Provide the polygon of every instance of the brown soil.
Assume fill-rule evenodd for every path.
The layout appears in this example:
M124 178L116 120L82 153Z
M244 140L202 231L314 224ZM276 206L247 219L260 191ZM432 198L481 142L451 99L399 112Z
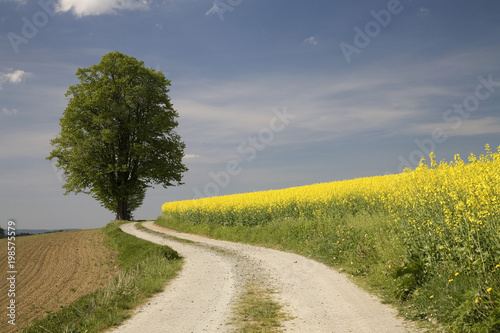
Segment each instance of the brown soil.
M0 302L0 332L16 332L30 325L34 320L42 317L48 312L53 312L73 302L82 296L104 287L117 272L115 264L116 253L105 246L104 241L104 233L102 229L64 232L29 236L16 237L16 267L17 271L15 299L16 303L16 327L6 323L10 319L6 316L7 306L9 301L7 281L5 277L1 279ZM0 267L3 276L7 276L7 239L0 239Z

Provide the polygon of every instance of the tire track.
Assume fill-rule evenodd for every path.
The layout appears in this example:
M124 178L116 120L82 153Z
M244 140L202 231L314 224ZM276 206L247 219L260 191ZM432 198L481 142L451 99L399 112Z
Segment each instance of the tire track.
M139 308L133 317L118 328L112 331L122 333L129 332L133 333L142 332L225 332L229 328L227 321L231 313L231 304L237 296L236 269L227 255L199 246L170 241L160 236L135 229L135 222L121 226L123 231L140 238L171 247L184 257L184 264L181 273L166 287L165 291L152 298L149 303Z
M277 291L277 298L291 318L284 323L284 331L305 333L310 332L385 332L389 333L420 332L413 325L397 317L396 311L357 287L344 276L324 265L301 256L271 249L211 239L200 236L180 233L160 227L151 222L145 222L144 226L152 230L171 236L197 242L205 246L181 243L135 229L134 224L122 225L124 231L171 247L185 257L186 263L181 275L170 284L165 291L143 308L116 332L228 332L233 329L228 323L231 305L238 296L239 289L245 278L252 275L262 280L273 289ZM224 253L217 252L206 248L206 246L221 248Z

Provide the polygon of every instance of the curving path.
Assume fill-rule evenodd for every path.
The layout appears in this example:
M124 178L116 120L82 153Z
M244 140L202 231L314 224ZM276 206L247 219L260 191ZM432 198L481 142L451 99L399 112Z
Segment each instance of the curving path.
M180 242L135 229L135 223L122 225L122 230L141 238L171 247L184 257L185 263L182 272L163 291L137 310L134 316L112 332L152 332L173 332L177 333L190 332L230 332L235 330L230 323L232 303L238 298L241 287L247 280L256 279L262 281L277 292L276 298L292 318L282 324L285 332L316 333L339 332L419 332L413 325L397 317L397 312L356 286L343 275L322 264L298 255L260 247L215 240L195 235L179 233L158 226L151 222L145 222L143 226L158 232L196 242L192 243Z

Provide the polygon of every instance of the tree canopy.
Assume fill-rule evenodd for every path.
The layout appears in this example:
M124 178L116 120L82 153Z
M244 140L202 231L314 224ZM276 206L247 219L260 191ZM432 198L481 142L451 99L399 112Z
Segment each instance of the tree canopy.
M76 74L80 83L69 87L66 96L70 98L60 122L60 135L51 141L53 149L47 159L57 159L56 166L64 171L66 195L71 192L90 194L106 208L116 214L116 219L129 220L133 211L141 205L145 197L146 190L154 184L160 184L165 187L182 184L182 173L188 171L182 162L185 146L180 137L174 130L178 125L177 119L178 113L174 110L168 95L170 83L161 72L145 67L143 62L119 52L105 54L99 64L77 70Z

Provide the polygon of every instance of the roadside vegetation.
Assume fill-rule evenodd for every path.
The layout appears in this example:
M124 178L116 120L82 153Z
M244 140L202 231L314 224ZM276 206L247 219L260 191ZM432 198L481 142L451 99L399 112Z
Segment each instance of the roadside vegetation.
M235 328L234 332L241 333L271 333L282 332L282 322L290 319L290 316L283 311L283 307L274 297L275 291L258 278L254 276L244 283L242 292L236 301L233 307L233 315L230 322L231 326ZM137 224L137 229L154 234L173 241L190 244L196 244L201 247L205 247L217 252L223 253L227 255L231 254L215 246L206 245L189 240L168 235L145 227L141 224Z
M487 145L485 154L478 157L471 155L467 164L457 154L452 162L437 163L432 153L428 164L423 160L418 168L400 174L313 185L288 189L166 203L162 208L164 213L157 219L157 224L182 231L208 235L216 238L262 245L291 251L316 259L346 272L365 287L378 294L386 301L397 304L406 317L426 322L432 322L446 330L458 332L500 332L500 151L494 154Z
M117 252L116 263L120 271L112 281L104 288L82 297L73 303L63 307L58 311L47 314L44 318L37 320L28 328L23 331L27 333L52 332L100 332L104 329L120 324L131 315L133 309L144 302L156 293L161 292L167 282L176 276L182 265L182 261L177 253L169 247L148 242L122 232L119 227L123 222L114 221L108 224L104 229L106 237L106 245Z
M11 318L4 315L0 317L0 332L18 332L27 327L35 320L44 317L48 311L58 311L61 306L66 306L77 300L83 296L105 287L119 273L115 265L116 252L105 245L105 235L102 229L59 232L20 237L16 236L16 262L20 264L17 271L15 292L16 308L15 326L7 323ZM9 302L7 288L4 293L0 293L0 304L6 307ZM7 256L0 256L0 267L7 269ZM7 248L7 239L0 239L0 246L3 250ZM2 286L7 285L2 282Z

